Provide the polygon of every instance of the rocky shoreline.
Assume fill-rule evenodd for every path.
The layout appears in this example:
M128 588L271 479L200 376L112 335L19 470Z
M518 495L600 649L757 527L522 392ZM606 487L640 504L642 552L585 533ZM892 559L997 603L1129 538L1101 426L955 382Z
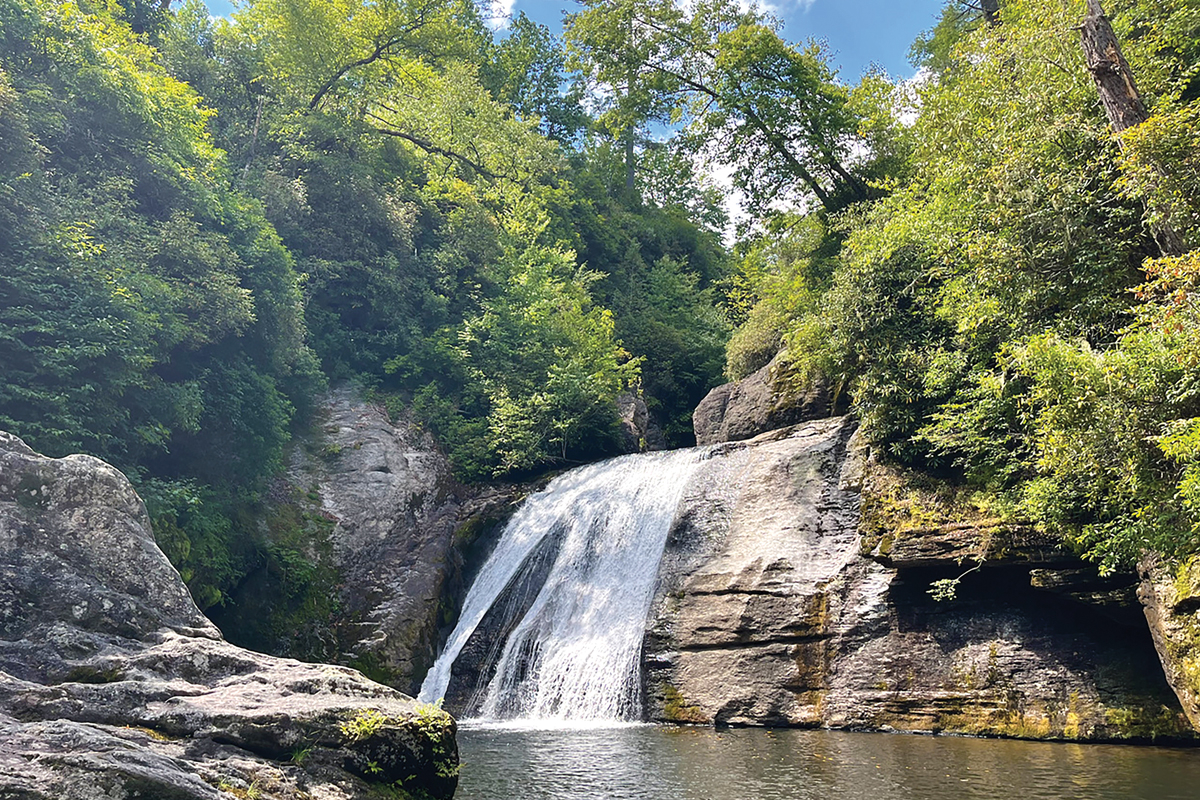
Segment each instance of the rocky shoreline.
M347 799L373 796L381 785L447 799L455 791L458 764L454 719L348 669L267 656L232 646L198 610L178 574L156 546L142 502L121 472L97 459L80 455L55 460L38 455L15 437L0 432L0 797L48 800L139 797L216 799L230 797Z
M1147 558L1138 575L1101 576L1037 532L992 518L916 476L900 474L873 459L849 417L810 420L711 447L699 480L686 492L663 561L644 648L644 686L649 720L679 724L815 727L1069 740L1196 744L1200 690L1200 575L1195 564L1171 565ZM339 799L374 796L382 788L441 798L453 796L458 766L453 718L344 666L317 665L258 653L232 645L197 608L177 572L157 547L141 500L121 472L92 457L45 458L11 435L0 433L0 797L25 799L126 797ZM350 396L332 395L325 437L341 447L336 460L297 455L289 479L311 486L335 521L337 567L372 587L361 611L395 686L413 684L463 586L468 547L510 507L519 488L473 498L454 485L433 446Z

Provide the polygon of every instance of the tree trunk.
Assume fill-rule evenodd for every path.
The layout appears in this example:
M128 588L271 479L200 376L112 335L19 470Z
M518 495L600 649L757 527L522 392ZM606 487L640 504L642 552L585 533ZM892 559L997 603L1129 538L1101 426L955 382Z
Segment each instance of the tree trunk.
M1146 121L1149 115L1137 89L1133 74L1122 53L1114 32L1098 0L1086 0L1087 14L1081 28L1081 42L1088 68L1093 77L1108 119L1114 132L1119 133ZM1152 227L1152 234L1163 255L1180 255L1186 250L1181 236L1169 223L1169 209L1156 209L1164 221Z
M635 162L636 158L635 147L635 131L631 124L625 133L624 149L625 163L625 197L628 202L632 202L635 196Z
M982 10L988 25L993 27L998 25L1000 21L999 16L999 0L981 0Z
M1098 0L1087 0L1088 13L1081 27L1081 40L1088 67L1098 88L1101 100L1113 130L1118 133L1143 122L1149 117L1138 91L1130 68L1123 56L1111 26Z

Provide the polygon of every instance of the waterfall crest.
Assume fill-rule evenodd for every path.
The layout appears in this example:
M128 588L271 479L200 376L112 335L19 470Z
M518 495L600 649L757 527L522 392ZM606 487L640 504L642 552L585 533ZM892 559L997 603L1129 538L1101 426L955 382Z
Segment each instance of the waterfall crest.
M484 719L599 720L635 720L641 713L640 657L646 616L652 601L659 564L679 502L704 450L685 450L623 457L573 470L552 481L543 491L529 498L507 524L494 550L470 588L457 625L421 688L420 699L428 703L445 696L455 661L493 605L522 573L528 561L556 544L544 584L510 632L497 659L494 674L476 690L475 707Z

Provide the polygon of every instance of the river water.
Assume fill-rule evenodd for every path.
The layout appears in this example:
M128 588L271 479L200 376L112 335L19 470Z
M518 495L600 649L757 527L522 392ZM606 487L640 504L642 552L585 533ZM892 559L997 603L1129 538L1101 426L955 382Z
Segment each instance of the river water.
M463 766L456 800L768 800L1066 800L1197 800L1200 796L1200 750L1030 742L943 737L786 730L677 728L646 725L588 729L526 730L468 726L458 733Z

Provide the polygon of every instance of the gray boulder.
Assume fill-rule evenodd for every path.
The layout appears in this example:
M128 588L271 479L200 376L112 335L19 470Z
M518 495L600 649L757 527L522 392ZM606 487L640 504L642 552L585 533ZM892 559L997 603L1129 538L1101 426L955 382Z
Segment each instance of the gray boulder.
M394 785L440 797L453 795L458 763L453 719L346 668L307 664L253 653L229 644L194 605L178 574L155 545L143 505L122 473L87 455L53 460L36 454L16 437L0 432L0 798L224 798L234 794L272 798L351 798L372 796L379 785Z
M786 353L781 353L767 365L742 380L716 387L702 400L693 413L693 426L698 445L745 440L766 432L809 420L827 417L833 413L831 393L821 384L804 391L798 392L788 387Z

